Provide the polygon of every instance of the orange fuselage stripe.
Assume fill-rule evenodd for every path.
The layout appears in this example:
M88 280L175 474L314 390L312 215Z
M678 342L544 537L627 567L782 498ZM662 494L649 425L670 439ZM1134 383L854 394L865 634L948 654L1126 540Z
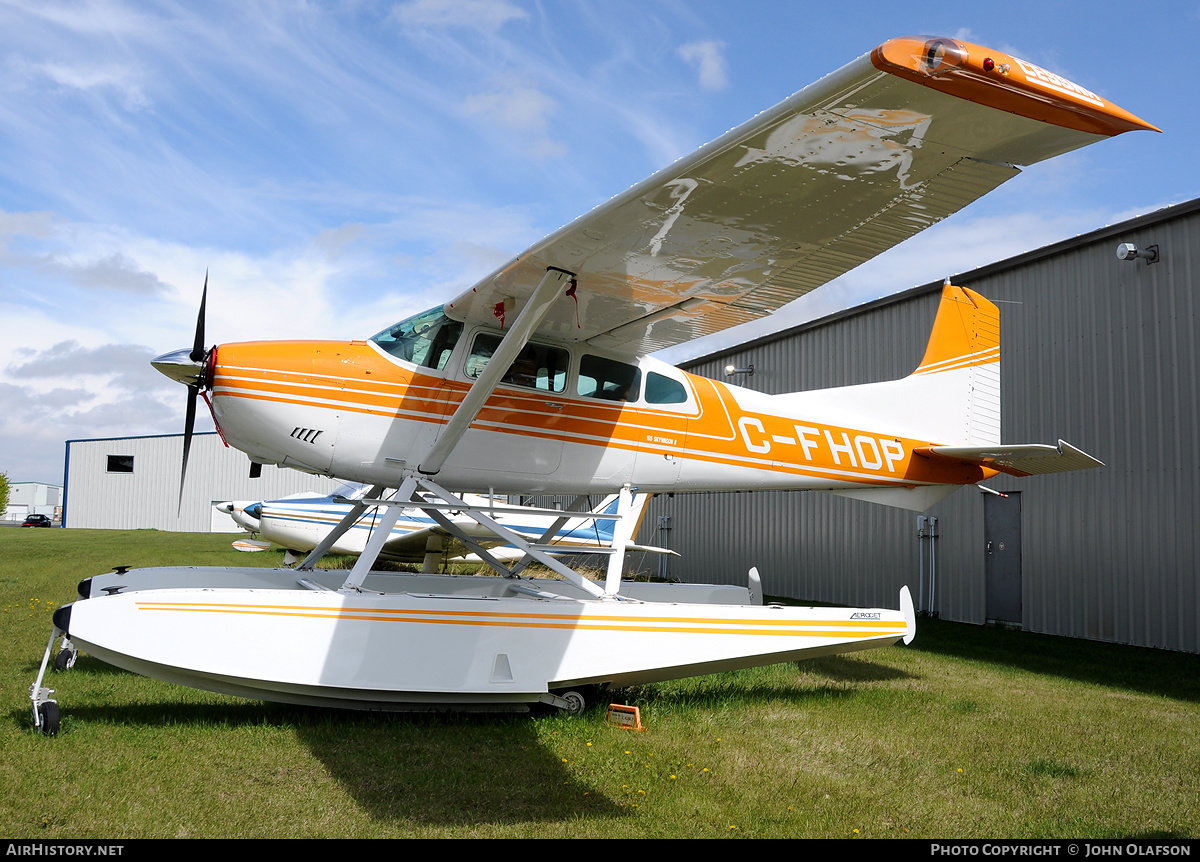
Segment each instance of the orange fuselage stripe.
M630 451L668 454L710 464L748 467L781 474L887 487L933 483L966 484L985 478L978 467L913 455L914 451L941 442L865 434L858 430L740 408L727 385L688 374L698 409L692 414L674 413L633 404L612 405L558 393L497 389L472 426L499 433ZM289 404L443 425L466 394L469 384L390 364L363 343L278 342L223 345L218 353L213 398L237 398L260 402ZM768 451L750 449L745 438L761 436ZM336 376L353 372L356 378Z
M361 611L333 608L322 610L290 606L227 604L148 603L138 602L137 607L142 610L155 611L241 614L248 615L329 619L343 621L383 621L387 622L540 629L662 633L679 633L807 637L852 637L859 638L904 634L906 627L896 622L864 620L842 621L820 620L794 621L732 621L713 618L643 617L575 617L570 615L402 610ZM798 630L799 626L824 626L827 630ZM673 625L645 625L652 622L673 623ZM772 625L793 627L781 631ZM735 628L714 628L713 624Z

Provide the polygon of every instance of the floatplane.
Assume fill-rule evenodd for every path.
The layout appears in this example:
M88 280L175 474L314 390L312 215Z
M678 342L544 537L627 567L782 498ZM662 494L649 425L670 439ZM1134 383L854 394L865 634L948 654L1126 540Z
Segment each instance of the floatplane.
M893 39L563 227L448 302L361 341L242 343L205 348L203 298L193 347L158 358L153 365L189 388L182 482L197 397L205 397L224 439L252 459L365 483L373 487L295 570L168 568L116 571L82 581L79 600L59 608L32 696L36 723L47 733L57 729L58 706L41 685L55 637L65 636L56 664L69 665L77 648L118 667L181 684L264 700L365 709L521 709L538 702L578 711L592 686L633 684L883 646L914 637L916 620L905 587L898 610L764 606L753 573L739 586L628 583L620 579L632 493L810 488L921 511L959 487L1002 473L1020 476L1100 465L1069 443L1001 445L999 314L982 295L947 282L922 362L903 380L772 396L689 374L647 356L650 352L764 316L956 211L1034 163L1123 132L1154 127L1080 86L1016 57L951 38ZM620 494L605 580L592 581L446 488L519 494ZM507 566L475 542L474 549L502 578L375 573L371 568L396 519L418 509L470 548L474 541L446 515L457 510L524 553L521 562ZM314 567L331 545L370 506L386 507L378 528L349 574ZM551 577L524 577L531 560L552 571ZM548 511L555 524L572 513Z
M234 522L265 540L264 548L273 543L285 548L284 565L296 564L348 515L354 501L367 495L371 486L350 482L326 496L312 493L265 501L227 501L214 507L230 516ZM404 511L381 548L378 559L401 563L421 564L423 573L435 573L453 559L474 563L483 562L453 535L416 508ZM610 494L586 512L567 521L547 542L555 547L549 552L558 555L603 555L613 543L615 520L600 515L616 515L620 495ZM507 495L461 494L461 499L471 507L485 509L496 522L528 539L540 538L556 518L542 514L503 514L511 509ZM329 553L358 556L363 553L384 512L381 507L371 507L330 546ZM488 549L492 556L504 562L520 561L525 552L510 545L502 545L499 538L462 513L452 513L451 519L478 544ZM631 535L636 536L651 495L633 494L629 515L635 523ZM625 542L625 551L679 556L669 549L635 543L631 539ZM521 510L532 511L533 507L518 503ZM498 501L503 511L494 511ZM387 494L397 489L384 489Z

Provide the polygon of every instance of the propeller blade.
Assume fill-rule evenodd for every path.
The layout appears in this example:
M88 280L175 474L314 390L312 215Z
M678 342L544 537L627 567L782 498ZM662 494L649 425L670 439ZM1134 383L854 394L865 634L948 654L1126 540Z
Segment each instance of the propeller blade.
M204 285L202 293L202 299L199 310L197 321L193 348L190 354L191 361L200 362L204 360L205 356L205 350L204 346L205 336L205 315L208 271L206 270Z
M177 511L177 518L181 513L183 493L196 413L196 399L201 389L196 386L189 386L185 423L179 496Z
M185 481L196 415L196 402L205 384L205 372L207 368L208 354L204 347L205 337L205 320L208 272L206 271L201 301L198 314L193 347L188 357L192 363L201 363L201 372L197 378L171 372L179 370L176 366L186 367L182 360L181 351L159 358L159 370L183 382L188 381L188 393L186 411L177 517L181 514Z

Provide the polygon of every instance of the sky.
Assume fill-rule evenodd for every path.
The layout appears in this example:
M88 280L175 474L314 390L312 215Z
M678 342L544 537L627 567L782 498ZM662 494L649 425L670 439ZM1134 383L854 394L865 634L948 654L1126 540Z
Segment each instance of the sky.
M830 3L657 0L429 0L314 2L0 1L0 469L13 481L62 482L65 439L181 432L187 391L152 370L150 358L191 344L202 283L209 278L207 341L368 337L390 324L447 300L560 226L891 37L918 34L954 36L1004 51L1065 76L1163 129L1125 135L1032 167L980 202L761 321L668 351L673 362L1200 196L1200 110L1193 49L1200 40L1200 3Z

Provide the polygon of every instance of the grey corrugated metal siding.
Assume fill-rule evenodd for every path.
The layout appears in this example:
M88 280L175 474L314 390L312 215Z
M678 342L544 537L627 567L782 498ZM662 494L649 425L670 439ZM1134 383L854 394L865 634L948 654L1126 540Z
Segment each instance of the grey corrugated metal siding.
M274 499L304 491L327 493L341 482L266 465L259 479L249 479L249 460L242 452L224 447L217 433L195 434L190 453L187 480L179 514L179 475L182 453L182 435L68 441L65 511L65 526L72 528L129 529L151 528L179 532L209 532L212 525L212 501ZM107 464L108 455L134 455L134 473L108 473Z
M1200 652L1200 586L1196 574L1200 465L1193 434L1199 423L1197 320L1200 239L1200 201L1194 201L965 274L954 280L996 301L1002 313L1003 438L1012 442L1055 442L1060 436L1106 462L1103 469L1022 479L1000 476L984 484L999 490L1022 490L1023 627L1032 631ZM671 515L671 543L684 557L671 563L673 577L708 582L743 582L748 566L759 565L768 594L839 603L894 606L900 584L918 585L916 514L822 494L749 493L676 496L656 499L640 540L657 540L656 516ZM737 383L774 393L885 380L908 374L924 351L938 299L939 284L933 284L696 361L687 370L722 380L725 364L755 365L755 375ZM929 510L939 518L937 610L946 618L982 624L985 614L983 495L968 487ZM1120 262L1114 254L1118 242L1160 246L1160 263Z

